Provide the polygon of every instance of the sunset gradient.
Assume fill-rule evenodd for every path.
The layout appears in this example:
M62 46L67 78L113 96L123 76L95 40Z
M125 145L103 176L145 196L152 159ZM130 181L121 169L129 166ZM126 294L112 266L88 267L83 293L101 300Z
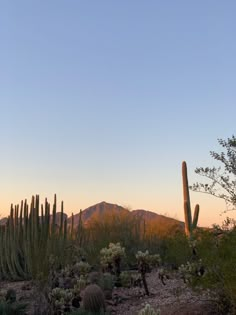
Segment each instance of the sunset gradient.
M29 1L3 1L0 12L0 140L1 148L0 171L0 215L4 216L8 214L11 203L17 203L38 193L43 201L46 196L52 203L54 193L65 202L65 211L70 214L102 201L118 204L133 209L145 209L183 220L183 206L181 164L184 159L188 164L189 184L203 179L193 172L198 166L212 166L216 164L209 154L210 150L221 150L217 142L218 137L225 139L235 134L236 100L236 40L235 1L141 1L137 0L103 1ZM219 216L225 208L224 201L210 196L191 192L192 204L200 203L199 226L209 226L214 223L221 223L225 216ZM236 218L232 211L229 216Z

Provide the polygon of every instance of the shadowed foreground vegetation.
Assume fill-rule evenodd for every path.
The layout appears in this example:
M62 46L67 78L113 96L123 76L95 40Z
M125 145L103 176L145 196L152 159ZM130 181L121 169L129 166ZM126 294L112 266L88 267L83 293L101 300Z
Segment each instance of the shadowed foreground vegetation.
M34 196L29 206L26 200L18 206L12 207L6 225L0 226L0 273L1 281L26 280L31 280L36 289L35 300L40 296L43 302L35 303L33 314L83 314L88 314L90 305L87 310L82 308L84 302L83 289L93 282L102 289L103 294L98 290L94 298L99 300L103 304L96 295L112 296L113 286L124 286L143 285L144 292L149 293L145 275L154 267L158 268L159 278L163 283L168 282L168 273L175 272L179 273L185 282L199 290L203 288L209 288L212 292L212 302L217 309L217 314L234 314L236 302L236 278L235 274L236 251L236 231L235 222L229 219L221 226L203 230L197 227L191 234L191 239L186 235L181 225L172 224L159 226L155 220L145 221L139 216L134 217L128 213L105 215L101 217L95 217L85 226L82 221L82 211L77 226L73 221L73 216L69 222L65 216L62 201L58 214L56 195L51 209L47 199L42 206L38 196ZM0 305L0 310L6 308L4 302L9 309L9 303L4 296Z

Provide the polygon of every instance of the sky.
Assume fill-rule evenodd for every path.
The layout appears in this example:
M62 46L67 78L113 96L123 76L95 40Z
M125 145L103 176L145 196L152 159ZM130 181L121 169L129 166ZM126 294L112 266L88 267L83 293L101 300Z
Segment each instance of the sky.
M181 163L185 160L188 166L189 183L204 180L193 171L200 166L214 166L214 161L209 154L210 150L222 151L217 142L218 138L226 139L235 134L236 98L236 40L235 1L201 0L197 1L181 0L177 1L103 0L84 1L38 0L4 1L0 2L0 174L0 216L8 215L10 203L16 204L26 197L29 201L32 195L39 194L42 201L46 196L52 203L54 192L65 204L65 210L69 215L102 201L114 203L133 209L144 209L184 220L183 205ZM192 208L196 202L200 204L199 226L206 226L222 222L225 216L219 216L225 206L222 200L203 194L191 192ZM229 216L236 217L232 211Z

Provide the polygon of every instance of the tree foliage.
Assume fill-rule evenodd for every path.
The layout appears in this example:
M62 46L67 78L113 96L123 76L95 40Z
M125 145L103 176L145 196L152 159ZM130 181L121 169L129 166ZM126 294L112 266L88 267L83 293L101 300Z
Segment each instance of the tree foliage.
M207 168L200 167L195 169L195 172L201 176L206 177L209 183L195 183L189 188L194 191L195 191L209 194L224 200L226 204L226 208L225 212L231 210L236 210L236 138L234 135L226 140L218 139L218 143L223 147L224 151L220 153L214 151L210 151L210 155L212 156L214 160L221 162L223 166L217 167L205 167Z

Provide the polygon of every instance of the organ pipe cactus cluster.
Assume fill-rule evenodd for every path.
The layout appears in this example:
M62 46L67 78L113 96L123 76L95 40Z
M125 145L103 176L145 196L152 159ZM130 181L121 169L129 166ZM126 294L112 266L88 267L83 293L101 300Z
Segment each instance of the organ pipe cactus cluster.
M191 237L192 236L192 232L196 229L199 215L199 206L197 203L195 207L193 219L192 218L191 206L190 199L189 189L187 171L187 165L185 161L183 161L182 164L182 169L183 189L184 204L185 224L185 232L187 237Z
M31 204L29 205L26 200L19 205L15 206L11 205L10 215L9 216L6 225L0 226L0 279L6 279L17 280L30 278L34 278L40 273L45 271L44 269L48 267L47 257L56 250L60 246L62 247L60 251L63 256L63 250L67 236L67 221L63 215L63 201L61 204L61 216L59 225L56 221L57 204L56 195L55 194L52 214L52 218L50 215L50 205L46 198L44 205L40 206L39 195L37 195L32 197Z

